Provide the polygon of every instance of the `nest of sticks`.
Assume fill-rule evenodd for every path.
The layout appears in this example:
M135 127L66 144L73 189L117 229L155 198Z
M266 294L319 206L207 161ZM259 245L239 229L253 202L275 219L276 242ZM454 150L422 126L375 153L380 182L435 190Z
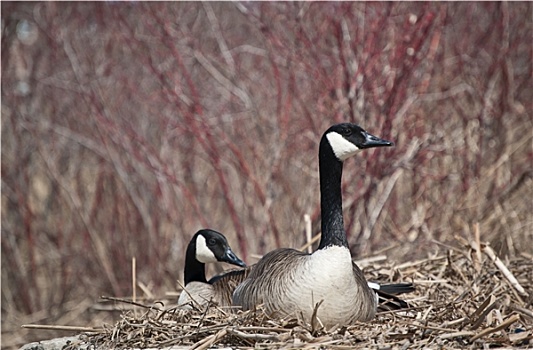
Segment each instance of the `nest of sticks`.
M136 348L163 348L167 347L201 349L224 347L275 349L302 349L311 348L336 349L367 348L386 349L457 348L502 348L533 347L533 256L524 254L507 261L500 260L489 246L471 243L464 249L450 248L446 254L396 266L381 264L384 258L378 257L359 262L369 280L384 282L411 281L416 285L416 291L402 296L410 305L409 309L379 313L373 321L328 329L321 327L319 320L310 324L306 324L297 319L272 319L260 309L253 311L244 311L223 309L214 305L206 310L184 310L159 302L142 304L121 300L135 305L135 309L122 313L120 321L113 325L104 327L96 332L86 333L80 337L80 343L71 343L70 348L76 348L88 344L97 348L129 349Z

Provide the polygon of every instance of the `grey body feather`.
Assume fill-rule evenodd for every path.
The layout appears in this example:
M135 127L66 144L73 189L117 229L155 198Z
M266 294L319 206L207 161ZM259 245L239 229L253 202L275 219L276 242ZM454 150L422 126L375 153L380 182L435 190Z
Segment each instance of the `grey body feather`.
M357 320L364 321L370 320L375 316L377 299L374 292L368 285L361 270L351 260L348 249L344 252L340 251L341 247L331 247L319 253L308 254L291 249L277 249L264 256L254 267L248 278L236 289L233 295L233 304L242 306L246 310L262 304L266 312L274 316L282 316L302 317L305 321L310 322L315 306L321 302L317 310L317 318L326 326L349 324ZM343 266L351 266L351 271L339 269L339 264L324 264L325 259L330 261L336 257Z
M194 281L186 285L179 298L178 305L185 308L205 308L210 304L214 304L223 307L228 307L232 306L232 295L236 287L245 280L249 273L250 268L246 268L242 269L234 269L228 270L214 277L208 282L200 282Z

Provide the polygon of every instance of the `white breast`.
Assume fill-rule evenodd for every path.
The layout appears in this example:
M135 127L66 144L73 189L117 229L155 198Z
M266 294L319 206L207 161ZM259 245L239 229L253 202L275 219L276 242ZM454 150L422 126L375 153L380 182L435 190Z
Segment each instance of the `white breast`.
M346 247L332 246L315 252L304 260L293 272L291 281L283 281L283 294L277 301L278 305L271 305L273 310L283 310L287 313L302 314L309 323L316 303L323 302L318 309L317 316L324 325L347 324L357 320L366 320L369 316L361 316L367 314L367 308L362 306L368 303L360 286L355 280L350 252ZM364 288L369 288L365 283ZM268 300L266 303L268 309Z

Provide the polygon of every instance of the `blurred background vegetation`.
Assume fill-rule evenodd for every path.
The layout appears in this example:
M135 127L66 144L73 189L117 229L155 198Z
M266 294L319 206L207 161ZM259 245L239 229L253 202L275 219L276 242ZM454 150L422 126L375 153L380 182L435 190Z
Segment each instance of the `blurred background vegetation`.
M131 296L131 258L137 258L137 280L145 287L136 294L161 296L176 289L176 279L181 281L185 248L192 235L203 226L225 232L236 252L248 262L277 247L298 247L306 242L304 215L310 215L314 235L320 227L317 151L320 136L333 122L356 122L372 133L395 142L395 148L367 151L346 162L343 183L345 224L355 259L381 253L398 262L425 257L456 243L457 237L469 238L478 223L482 241L490 242L502 258L532 253L533 143L532 99L532 3L197 3L96 3L2 2L1 254L2 346L8 348L30 340L62 334L20 330L21 323L36 323L91 326L113 318L90 309L101 295Z

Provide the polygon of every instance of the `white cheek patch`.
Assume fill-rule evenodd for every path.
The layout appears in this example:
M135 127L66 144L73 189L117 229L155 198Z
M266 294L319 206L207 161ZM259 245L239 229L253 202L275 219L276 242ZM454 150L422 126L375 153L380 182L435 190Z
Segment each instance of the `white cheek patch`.
M196 240L196 258L199 262L204 263L217 262L217 260L214 254L207 246L205 238L202 235L198 235L197 239Z
M341 162L352 156L360 150L356 145L346 140L343 136L336 132L329 132L326 136L335 155Z

